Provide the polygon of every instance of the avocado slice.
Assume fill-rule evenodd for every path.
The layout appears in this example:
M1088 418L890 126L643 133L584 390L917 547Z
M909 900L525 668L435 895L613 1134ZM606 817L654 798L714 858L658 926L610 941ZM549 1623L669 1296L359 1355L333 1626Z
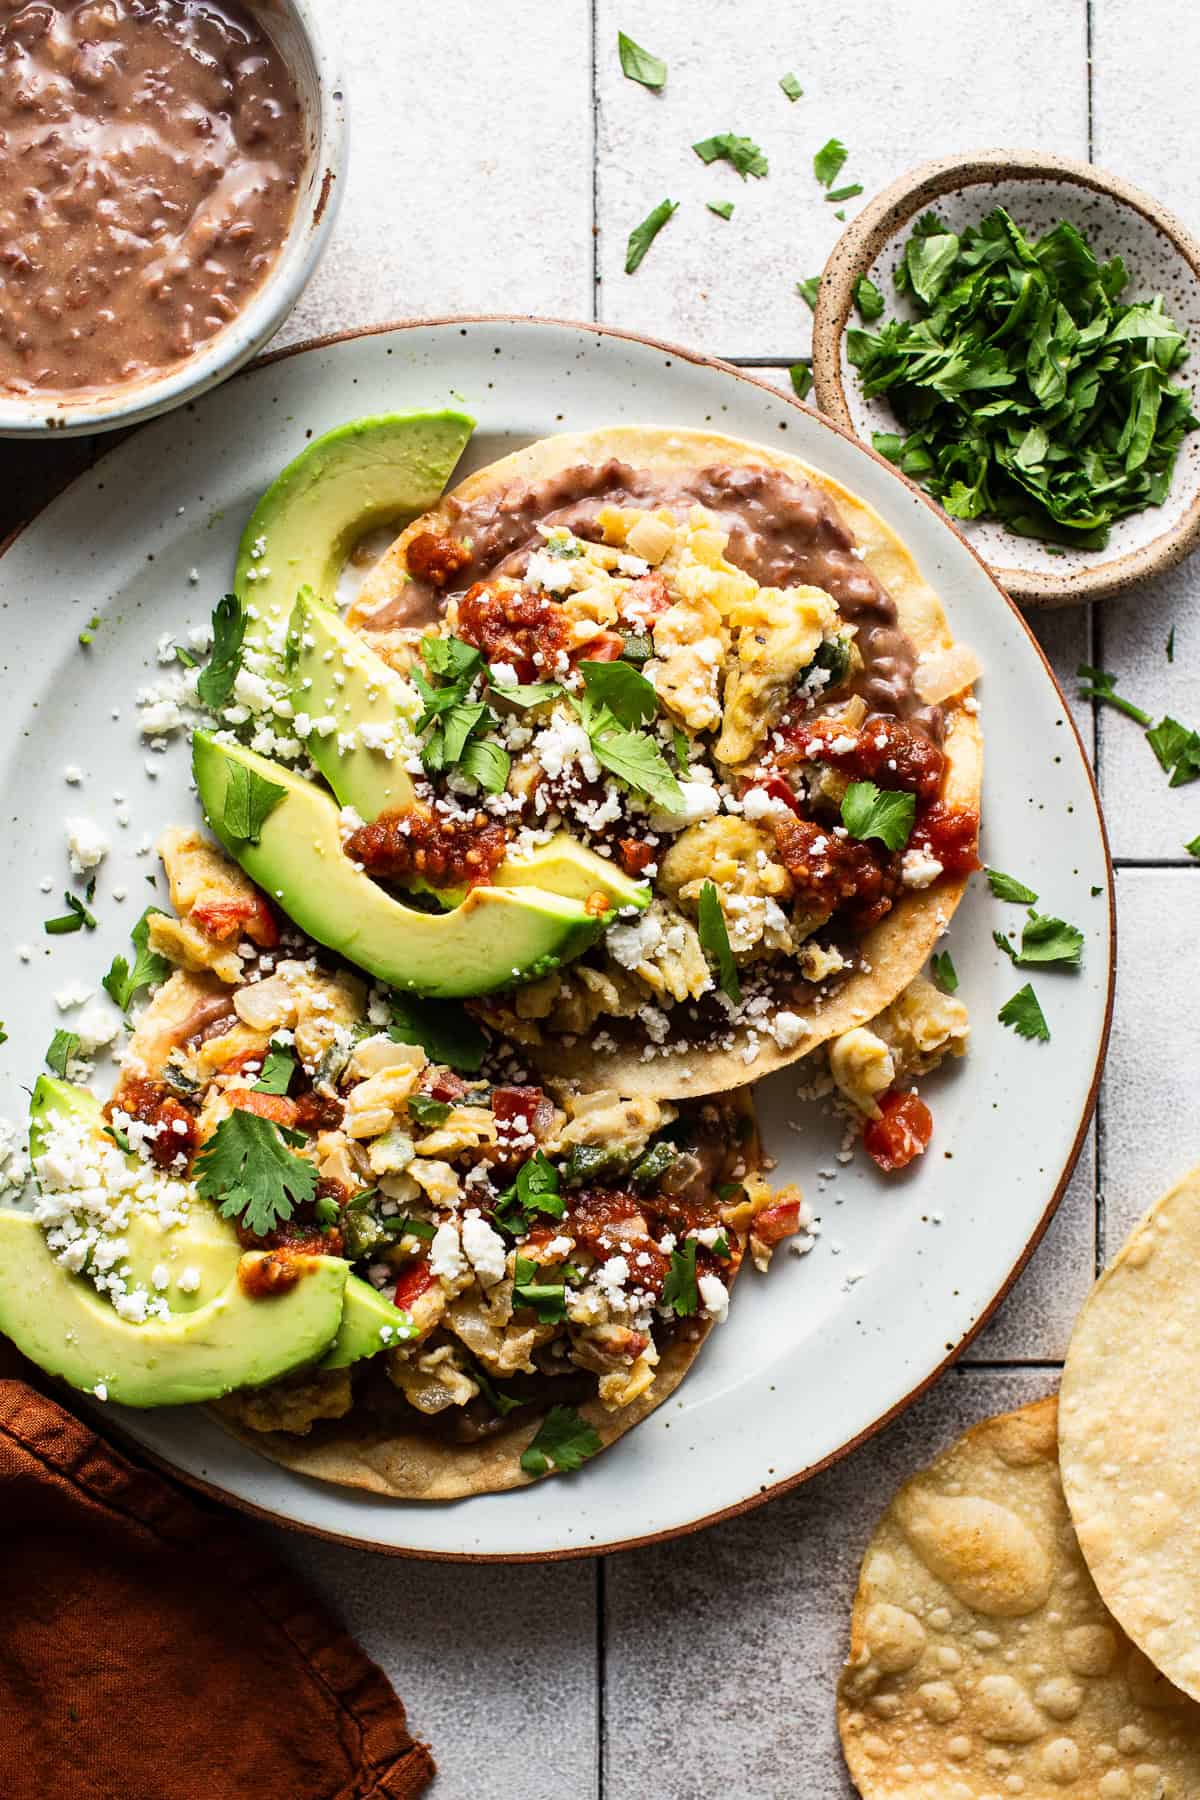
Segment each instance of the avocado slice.
M319 1366L326 1370L341 1368L362 1360L403 1341L405 1316L399 1309L366 1281L352 1273L347 1276L341 1322L336 1339Z
M86 1392L102 1386L109 1400L141 1408L213 1400L235 1388L265 1384L318 1359L338 1334L348 1265L340 1258L313 1256L296 1285L275 1297L251 1298L237 1280L242 1256L230 1228L208 1204L193 1197L186 1222L163 1233L157 1222L136 1214L126 1235L131 1266L145 1257L165 1261L166 1237L174 1239L177 1256L200 1271L199 1303L185 1311L184 1296L173 1282L166 1292L173 1316L136 1323L123 1320L85 1276L69 1273L51 1254L43 1232L31 1214L0 1209L0 1328L40 1367ZM86 1091L47 1081L38 1083L31 1134L33 1153L42 1153L53 1114L66 1110L80 1115L98 1132L104 1128L99 1103Z
M299 587L309 585L321 596L332 598L339 573L356 541L374 527L406 522L435 506L474 428L475 420L462 412L439 410L367 417L339 426L311 442L279 475L256 505L240 541L234 579L235 591L244 609L252 609L245 642L260 649L281 641Z
M306 934L393 987L448 999L475 997L543 976L588 949L611 919L611 912L593 916L582 902L535 887L476 886L454 911L434 915L401 904L343 854L337 802L313 783L239 745L197 731L193 738L193 770L206 819L225 848ZM257 843L234 834L225 824L227 786L237 765L284 793L262 823Z
M334 610L304 592L297 598L290 629L293 661L291 698L296 712L315 718L336 718L337 730L323 734L313 729L306 740L308 751L342 806L351 806L368 823L384 812L405 810L413 804L413 787L404 764L412 725L422 709L416 691L356 632L346 626ZM584 902L597 891L607 894L611 907L644 909L650 901L649 884L629 879L619 868L565 833L561 833L522 859L506 859L492 878L496 887L535 886ZM460 904L466 889L432 889L441 905Z

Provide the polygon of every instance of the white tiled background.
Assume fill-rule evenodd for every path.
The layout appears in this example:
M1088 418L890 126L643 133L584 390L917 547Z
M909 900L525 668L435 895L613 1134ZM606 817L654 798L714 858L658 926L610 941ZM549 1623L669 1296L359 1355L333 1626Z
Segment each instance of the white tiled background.
M1200 65L1200 8L1191 0L805 0L458 0L320 0L331 30L341 35L353 126L350 165L333 244L280 341L401 316L501 310L598 319L778 369L808 353L810 321L793 282L820 269L839 227L811 176L811 153L833 133L850 147L841 181L861 180L868 194L922 158L1005 143L1088 157L1142 183L1200 229L1200 142L1189 71ZM1099 1263L1149 1201L1200 1154L1197 962L1200 874L1181 848L1200 828L1200 787L1169 791L1135 726L1082 707L1080 726L1095 749L1118 872L1121 960L1115 1030L1097 1126L1055 1224L1014 1293L963 1364L889 1432L802 1491L698 1537L608 1560L509 1569L396 1562L264 1530L270 1547L307 1574L387 1669L440 1762L437 1800L689 1800L728 1792L744 1800L839 1800L850 1793L837 1750L832 1701L859 1552L894 1484L972 1419L1048 1391L1076 1309ZM1195 722L1200 712L1200 560L1102 612L1048 615L1038 631L1069 693L1080 660L1102 661L1147 705ZM88 450L0 453L0 509L15 516ZM756 138L771 159L768 179L743 183L727 165L701 166L691 142L728 128ZM659 97L622 79L615 49L618 27L669 61L668 90ZM684 203L633 279L621 273L628 230L666 195ZM792 106L776 85L792 69L806 93ZM729 224L704 210L709 198L736 202ZM1176 662L1167 665L1163 642L1175 624Z

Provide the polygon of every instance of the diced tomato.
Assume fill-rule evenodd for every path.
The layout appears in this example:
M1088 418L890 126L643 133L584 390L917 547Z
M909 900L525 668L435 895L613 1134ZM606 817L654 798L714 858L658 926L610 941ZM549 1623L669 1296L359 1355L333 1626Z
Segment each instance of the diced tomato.
M249 1089L234 1089L227 1095L232 1107L238 1110L244 1110L288 1128L295 1127L297 1113L296 1102L285 1096L259 1092Z
M794 1200L781 1202L766 1208L755 1216L751 1227L753 1235L766 1245L776 1245L785 1238L796 1233L799 1229L802 1200L798 1197Z
M879 1104L881 1117L867 1122L863 1134L863 1146L880 1169L887 1173L904 1168L925 1151L932 1135L933 1121L929 1109L914 1091L892 1090L881 1097Z
M617 857L623 872L633 878L639 878L658 853L654 846L645 841L630 837L622 837L617 840Z
M981 867L977 852L979 816L975 809L956 807L938 801L919 813L910 841L910 848L922 849L942 864L943 872L950 877L964 876Z
M189 916L189 921L206 935L222 942L236 936L245 936L262 948L275 948L279 941L279 929L272 909L264 896L256 894L237 899L199 901Z
M573 659L579 662L610 662L618 660L623 653L625 647L624 640L619 634L603 630L587 640L572 652Z
M449 1068L437 1065L431 1065L423 1072L421 1080L421 1089L433 1099L446 1103L452 1103L460 1099L469 1091L468 1084Z
M639 623L652 620L667 609L672 604L670 593L664 576L657 572L652 572L634 580L624 598L621 614Z
M420 1296L431 1288L437 1279L431 1270L427 1260L414 1261L403 1270L398 1280L393 1302L400 1310L409 1310Z
M498 1087L493 1089L490 1102L492 1111L501 1129L501 1136L510 1138L528 1133L535 1137L542 1135L553 1118L553 1105L541 1089L536 1087Z

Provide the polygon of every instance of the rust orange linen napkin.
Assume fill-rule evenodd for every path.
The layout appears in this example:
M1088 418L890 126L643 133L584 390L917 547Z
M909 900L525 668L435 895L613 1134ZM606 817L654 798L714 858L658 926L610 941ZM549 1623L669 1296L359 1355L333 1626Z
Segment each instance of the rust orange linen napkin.
M9 1800L261 1800L413 1800L435 1772L429 1752L407 1730L404 1709L384 1675L305 1591L217 1509L198 1505L157 1474L134 1465L85 1425L21 1380L0 1378L0 1795Z

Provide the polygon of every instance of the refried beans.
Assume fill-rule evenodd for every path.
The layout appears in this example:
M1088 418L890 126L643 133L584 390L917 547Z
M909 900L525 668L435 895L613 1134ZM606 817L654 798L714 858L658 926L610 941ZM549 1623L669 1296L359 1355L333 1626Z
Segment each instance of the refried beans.
M179 365L237 316L276 260L290 228L305 160L303 119L295 84L276 48L243 7L228 0L0 0L0 392L23 395L103 389L141 382Z

